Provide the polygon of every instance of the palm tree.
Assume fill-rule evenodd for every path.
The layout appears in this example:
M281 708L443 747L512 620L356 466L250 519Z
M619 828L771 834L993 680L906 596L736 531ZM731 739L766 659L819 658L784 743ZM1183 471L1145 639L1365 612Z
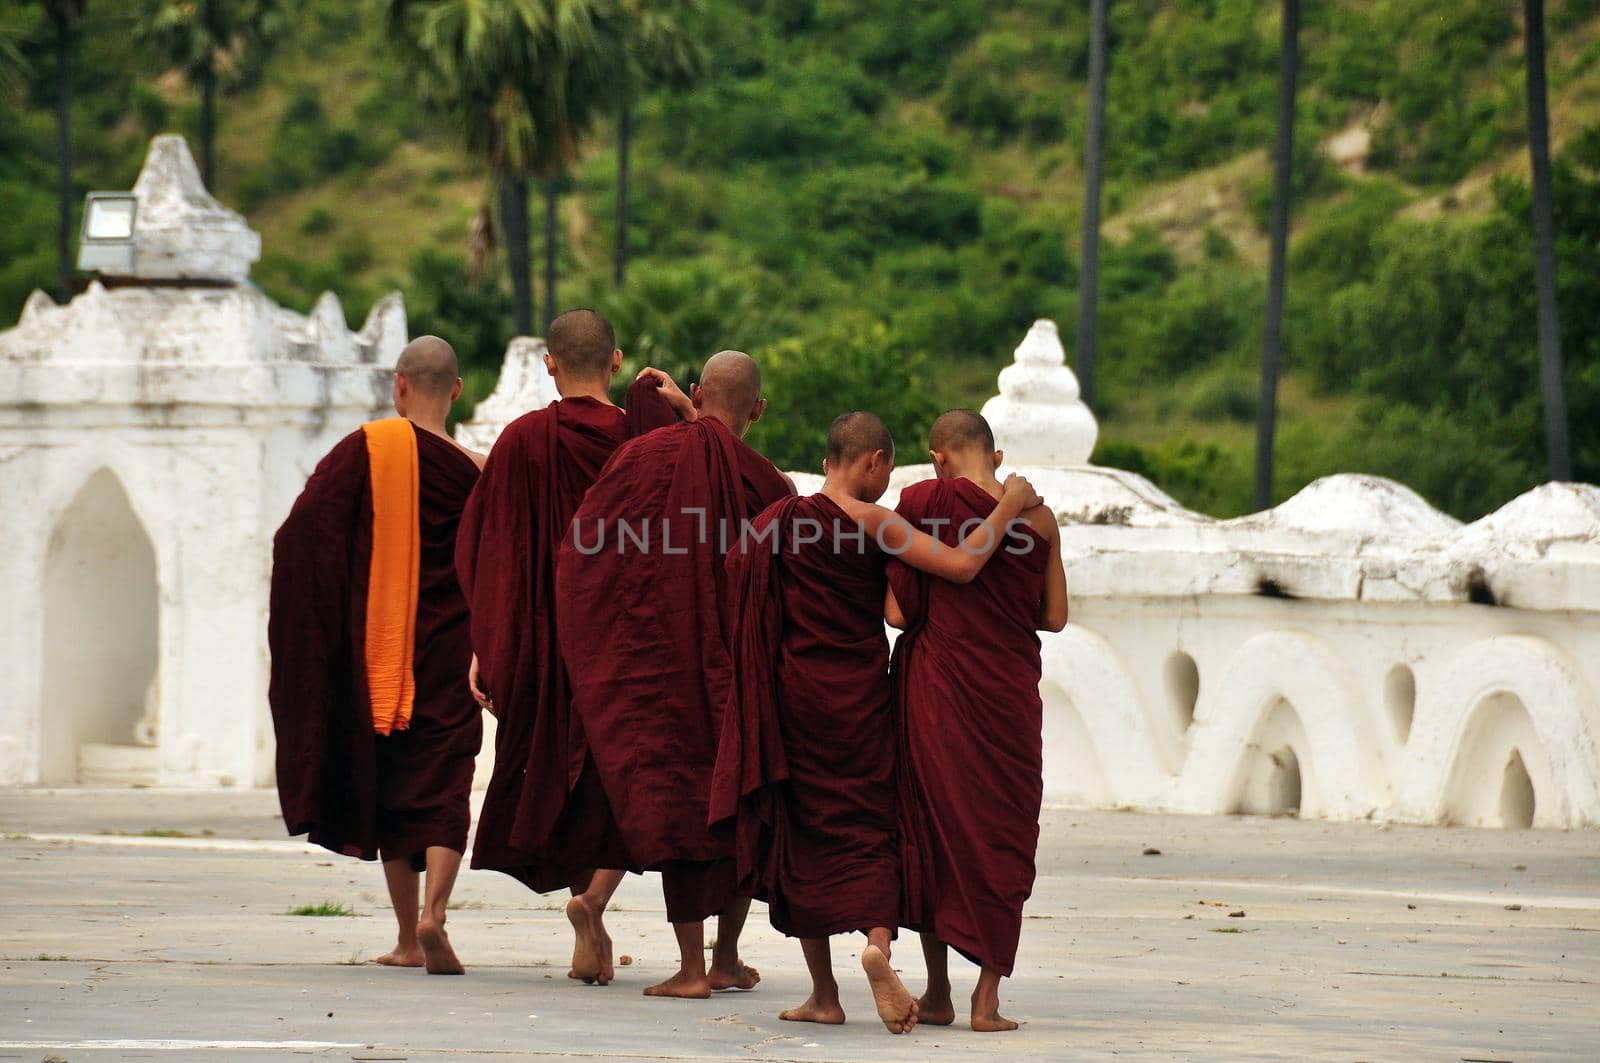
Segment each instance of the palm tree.
M74 202L71 147L71 62L73 46L74 26L84 15L87 0L45 0L44 7L54 29L56 60L58 199L58 280L62 302L70 298L73 266L71 255L71 225Z
M1532 174L1532 197L1537 303L1537 324L1549 476L1562 482L1571 478L1571 462L1564 388L1557 294L1547 101L1543 0L1524 0L1528 135Z
M705 12L705 0L617 0L617 31L613 37L615 75L610 79L617 118L617 141L618 157L614 283L619 290L625 284L629 217L630 167L633 103L638 94L656 86L683 88L702 76L707 58L695 28Z
M259 68L261 62L273 48L289 18L286 0L156 0L141 28L141 35L193 84L201 93L201 124L199 134L203 178L207 186L215 188L214 149L216 95L223 81L242 81Z
M1078 370L1082 399L1086 405L1093 405L1097 325L1099 266L1098 262L1107 76L1107 0L1091 0L1089 88L1085 157L1085 183L1077 338Z
M530 181L552 181L574 157L577 139L588 128L605 98L601 86L605 59L602 25L613 5L609 0L384 0L391 37L418 71L423 97L446 112L462 130L468 149L484 158L500 197L501 219L519 334L532 334L534 321L528 205Z
M14 20L17 16L14 10L0 12L0 93L9 92L22 84L23 76L29 67L20 47L24 34L21 28Z
M1270 263L1263 338L1255 479L1255 505L1260 510L1272 506L1273 454L1286 271L1286 259L1292 177L1295 108L1298 61L1299 0L1282 0L1280 65L1277 105L1277 127L1273 154L1274 178L1270 228Z

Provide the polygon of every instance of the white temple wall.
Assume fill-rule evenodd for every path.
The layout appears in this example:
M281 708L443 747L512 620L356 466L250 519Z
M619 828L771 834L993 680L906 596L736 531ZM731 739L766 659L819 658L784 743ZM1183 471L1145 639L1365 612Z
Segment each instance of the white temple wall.
M1044 636L1047 802L1212 813L1292 810L1261 807L1273 756L1289 748L1301 784L1300 814L1319 817L1516 826L1500 810L1508 769L1515 754L1530 777L1536 826L1600 825L1600 698L1600 618L1465 604L1297 601L1260 597L1145 599L1074 597L1069 629ZM1185 725L1188 691L1180 653L1193 660L1199 681L1192 724Z

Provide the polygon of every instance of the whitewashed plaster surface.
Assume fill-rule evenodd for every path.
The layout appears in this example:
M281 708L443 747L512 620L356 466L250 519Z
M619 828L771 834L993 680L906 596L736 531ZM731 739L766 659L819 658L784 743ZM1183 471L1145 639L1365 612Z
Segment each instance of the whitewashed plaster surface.
M1371 476L1328 476L1272 510L1224 522L1186 510L1139 475L1085 464L1096 434L1051 322L1033 326L985 410L1010 463L1038 485L1062 524L1073 623L1043 638L1047 801L1057 804L1549 827L1600 826L1600 487L1547 483L1468 526L1438 512L1404 486ZM398 295L384 300L354 334L330 294L306 317L278 307L236 273L258 255L255 233L204 193L182 140L158 137L140 182L141 214L162 221L161 254L192 262L174 275L215 286L91 288L62 308L36 292L16 328L0 334L0 485L8 549L0 563L11 607L0 619L0 784L59 782L73 771L174 785L271 783L272 737L266 707L265 613L271 535L314 464L338 438L387 408L388 372L407 332ZM509 420L556 397L535 339L513 341L499 385L457 434L484 451ZM899 468L886 503L930 467ZM186 212L197 232L192 253L180 255ZM814 490L821 478L797 472L801 490Z
M0 784L139 781L171 785L263 785L272 782L273 742L266 700L268 665L265 636L271 537L315 464L340 437L388 407L389 371L407 335L399 294L381 300L358 333L349 331L336 298L325 294L309 317L279 307L242 277L259 252L259 237L206 193L181 137L155 139L135 189L139 202L134 274L181 282L162 286L102 286L98 281L64 307L34 292L15 327L0 334L0 532L0 583L9 599L0 626Z

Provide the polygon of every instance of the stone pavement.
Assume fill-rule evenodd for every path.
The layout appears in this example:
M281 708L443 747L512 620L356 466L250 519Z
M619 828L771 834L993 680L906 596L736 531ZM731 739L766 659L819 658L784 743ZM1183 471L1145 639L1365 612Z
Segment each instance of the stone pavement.
M836 1029L783 1023L775 1015L807 992L798 949L771 931L758 904L746 935L746 958L765 975L758 991L693 1002L645 1000L637 991L671 971L675 951L653 878L629 878L609 919L618 951L634 958L609 989L583 987L564 978L571 938L559 906L496 874L464 872L449 926L468 976L442 979L361 963L393 943L380 871L282 838L271 792L0 791L0 1060L248 1060L275 1054L351 1060L572 1059L643 1060L1207 1059L1476 1060L1595 1059L1600 1040L1600 833L1499 832L1049 810L1044 817L1039 882L1029 907L1017 974L1004 988L1006 1012L1025 1023L1017 1034L978 1036L959 1026L890 1037L877 1022L857 966L859 939L837 939L834 953L850 1022ZM915 939L902 938L895 959L915 991L923 976ZM293 906L346 904L354 917L291 916ZM958 994L973 973L957 960Z

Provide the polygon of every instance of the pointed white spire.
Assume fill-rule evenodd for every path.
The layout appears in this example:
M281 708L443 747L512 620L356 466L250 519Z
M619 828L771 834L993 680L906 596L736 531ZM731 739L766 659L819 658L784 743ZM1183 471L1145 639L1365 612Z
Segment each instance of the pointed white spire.
M487 453L508 423L533 409L540 409L559 399L559 394L543 363L547 347L545 339L532 337L515 337L508 347L498 381L493 393L476 406L471 420L458 425L455 436L462 444Z
M998 378L1000 395L989 400L981 410L995 433L997 446L1004 450L1007 464L1022 468L1047 468L1086 464L1092 454L1098 432L1097 422L1085 404L1080 401L1078 383L1072 370L1066 366L1064 351L1055 322L1039 318L1015 350L1014 363L1001 371Z
M139 278L206 280L238 282L248 278L250 265L260 257L260 238L241 215L223 206L207 192L184 137L169 134L154 137L133 191L138 203L134 223L134 262L131 274Z

